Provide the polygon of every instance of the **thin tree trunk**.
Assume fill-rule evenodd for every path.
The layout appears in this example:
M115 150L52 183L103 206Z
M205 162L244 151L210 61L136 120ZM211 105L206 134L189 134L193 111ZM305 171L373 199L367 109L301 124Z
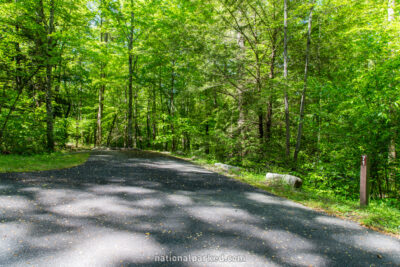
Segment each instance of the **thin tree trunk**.
M116 113L113 118L113 119L110 129L107 140L107 147L110 147L111 142L112 138L112 134L113 130L114 129L118 114Z
M150 118L151 117L150 114L151 114L150 107L150 97L148 97L147 105L146 120L146 133L147 141L146 143L147 147L150 147L151 143L151 135Z
M273 105L273 84L272 82L275 77L275 71L276 51L276 46L277 30L275 30L272 36L272 45L271 43L272 49L271 54L270 71L269 75L270 83L270 94L268 100L267 112L266 121L266 132L265 136L267 143L271 138L272 125Z
M78 148L80 136L79 125L79 123L81 119L81 113L80 115L81 107L81 103L79 100L79 104L76 105L76 115L75 132L75 148ZM78 92L78 99L79 97L79 90Z
M205 126L206 143L205 146L205 153L208 155L210 152L209 134L209 125L208 120Z
M175 78L175 69L174 71L175 65L175 60L173 60L172 63L171 82L170 104L170 109L172 121L171 122L172 143L171 151L172 150L173 152L176 151L176 141L175 136L174 117L174 96Z
M288 87L288 63L287 42L288 44L287 35L287 4L287 0L284 0L284 94L285 114L286 136L286 156L288 160L290 157L290 120L289 108Z
M128 96L129 94L128 103L128 125L127 129L128 133L128 143L127 141L128 148L132 148L133 135L132 131L132 127L133 105L133 70L134 72L133 65L133 55L132 53L133 49L134 19L134 15L133 11L131 10L130 16L130 24L131 22L130 29L128 38L128 42L129 64L129 75ZM135 137L134 146L136 149L137 145L137 141L136 122L136 114L135 116ZM131 9L132 9L133 9L133 1L131 0Z
M134 126L135 130L134 137L134 148L137 148L138 146L139 129L138 120L138 94L137 90L135 90L134 95Z
M257 93L259 98L261 98L261 91L262 87L261 80L261 67L260 60L258 54L256 54L256 79ZM262 107L259 107L258 114L258 120L259 136L261 143L264 141L264 115Z
M156 93L155 84L153 87L153 95L152 112L152 136L153 142L155 141L156 137L156 106L157 108L156 99Z
M52 67L51 60L54 44L52 35L54 31L54 15L55 7L54 0L50 0L50 9L48 30L47 43L47 51L46 74L46 98L45 96L46 102L46 121L47 127L46 131L47 137L47 148L49 152L54 151L54 132L53 119L52 96ZM42 6L44 4L41 2Z
M395 127L397 123L396 117L395 110L392 103L390 103L389 112L389 116L391 119L392 132L389 143L388 148L388 152L389 174L390 180L395 182L396 184L396 174L395 169L391 166L396 160L397 155L396 154L396 145L397 133L396 131L397 127ZM395 17L395 0L388 0L388 22L391 24ZM387 183L387 187L388 191L390 191L390 187Z
M297 139L296 146L294 154L294 162L296 162L298 157L298 154L301 148L301 140L303 127L304 119L304 110L306 98L307 85L308 75L308 70L310 54L311 38L312 23L312 19L313 5L310 10L308 25L308 33L307 37L306 54L305 65L304 78L304 82L303 89L301 97L300 110L300 117L299 121Z
M128 116L128 112L125 111L124 114L124 142L123 147L125 148L129 147L127 146L128 142L127 125L128 125L127 121ZM124 103L126 106L127 102L127 89L128 88L124 87Z
M97 147L101 146L102 140L102 121L103 109L104 105L103 103L104 99L104 95L105 87L106 86L102 85L99 87L98 104L97 123L97 130L96 145Z
M95 145L98 147L101 146L102 142L102 122L104 103L103 105L104 99L105 87L104 80L106 75L105 74L105 64L101 61L100 70L101 84L99 88L98 97L98 103L97 124L97 133ZM104 41L106 44L108 41L108 34L106 33L103 34L103 28L102 26L103 22L101 17L100 28L101 26L101 35L100 37L102 43Z
M243 90L237 88L238 100L238 109L239 113L238 122L238 129L239 141L239 152L241 159L244 157L244 128L245 120L244 107L244 103ZM240 49L239 60L243 60L244 51L245 49L244 38L240 32L238 32L237 35L237 42ZM242 73L242 66L241 66L238 71L240 76Z

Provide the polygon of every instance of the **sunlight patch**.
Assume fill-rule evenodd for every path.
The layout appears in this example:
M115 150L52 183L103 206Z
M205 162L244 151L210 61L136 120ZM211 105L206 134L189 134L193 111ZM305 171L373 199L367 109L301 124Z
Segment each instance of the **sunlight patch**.
M52 212L69 216L90 216L108 215L117 216L138 216L149 215L151 211L147 211L144 209L133 208L129 206L131 203L127 201L122 201L116 198L110 197L99 197L91 199L76 200L70 203L52 207L50 209Z
M193 204L193 200L190 197L182 195L174 194L170 195L168 195L167 198L172 204L177 205L189 205Z
M339 227L344 227L348 229L361 230L362 230L362 227L357 224L353 222L348 221L341 219L333 217L323 216L319 216L315 218L315 220L316 222L328 225Z
M148 194L155 193L158 191L141 187L129 186L106 185L95 185L97 186L92 186L89 190L96 193L107 194L117 194L121 193L134 194Z
M162 253L162 247L149 236L144 234L116 231L107 231L101 230L96 235L92 235L77 244L54 256L53 259L45 258L33 259L31 262L36 265L40 265L40 263L51 263L55 266L73 266L78 267L95 266L99 267L104 266L119 266L127 264L142 264L154 262L154 255Z
M208 223L224 223L230 220L251 222L255 222L258 220L246 211L237 208L205 206L195 207L187 208L188 213L194 217Z

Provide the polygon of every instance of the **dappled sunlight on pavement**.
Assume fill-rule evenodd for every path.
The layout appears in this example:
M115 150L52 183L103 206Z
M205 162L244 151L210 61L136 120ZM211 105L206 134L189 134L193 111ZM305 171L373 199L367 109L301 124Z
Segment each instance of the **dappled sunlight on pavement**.
M66 170L13 174L1 174L0 197L0 266L196 266L382 266L400 265L400 244L399 240L366 229L353 222L346 221L316 212L299 204L274 196L260 190L203 169L187 162L153 153L132 151L128 152L100 151L94 153L84 165ZM180 256L179 260L174 262L169 258Z

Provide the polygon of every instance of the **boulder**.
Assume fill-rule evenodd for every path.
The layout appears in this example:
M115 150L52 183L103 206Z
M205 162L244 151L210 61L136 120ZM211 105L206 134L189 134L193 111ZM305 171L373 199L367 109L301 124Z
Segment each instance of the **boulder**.
M286 174L268 173L266 175L266 181L269 182L271 181L276 182L282 182L287 184L295 188L300 188L302 185L302 180L298 177Z
M225 164L221 163L215 163L214 166L226 171L240 171L240 168L238 167Z

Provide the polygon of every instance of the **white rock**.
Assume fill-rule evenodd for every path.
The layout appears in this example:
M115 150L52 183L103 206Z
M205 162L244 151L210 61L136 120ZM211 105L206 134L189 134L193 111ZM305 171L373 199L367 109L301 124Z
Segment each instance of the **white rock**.
M219 163L215 163L214 166L224 170L227 171L240 171L240 168L238 167L225 164Z
M302 180L298 177L286 174L268 173L266 175L266 181L275 181L273 182L279 181L283 182L291 186L296 188L300 188L302 185Z

